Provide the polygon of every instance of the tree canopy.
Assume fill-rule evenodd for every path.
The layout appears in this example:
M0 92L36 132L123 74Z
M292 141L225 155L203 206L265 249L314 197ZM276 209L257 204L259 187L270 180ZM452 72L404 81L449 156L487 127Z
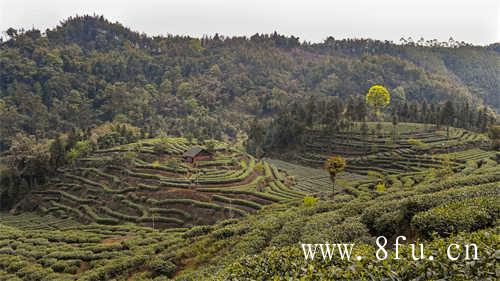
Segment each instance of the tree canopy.
M384 87L380 85L375 85L371 87L370 88L366 96L366 103L371 106L374 107L377 115L379 114L379 110L384 107L388 106L390 103L390 94L388 90Z

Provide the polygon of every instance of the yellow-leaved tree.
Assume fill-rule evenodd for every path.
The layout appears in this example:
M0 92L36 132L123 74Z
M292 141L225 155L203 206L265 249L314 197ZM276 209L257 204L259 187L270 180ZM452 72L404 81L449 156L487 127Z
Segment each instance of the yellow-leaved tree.
M369 90L366 96L366 103L374 108L376 117L378 118L380 114L380 110L385 107L389 105L390 101L390 94L388 90L383 86L379 85L373 85Z
M333 200L335 189L335 182L337 174L345 170L346 164L346 160L341 156L332 156L326 160L324 164L324 167L326 171L330 174L330 178L332 182L332 198Z

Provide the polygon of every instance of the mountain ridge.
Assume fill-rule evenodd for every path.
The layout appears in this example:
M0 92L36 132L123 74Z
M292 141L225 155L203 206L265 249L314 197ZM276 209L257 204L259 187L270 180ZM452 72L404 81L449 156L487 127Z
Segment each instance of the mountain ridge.
M52 137L73 128L84 129L118 119L149 130L162 130L178 135L190 131L186 117L191 115L200 131L211 129L210 134L234 136L236 131L245 131L251 117L270 118L285 104L292 100L314 95L334 96L343 99L363 96L372 84L384 84L391 92L398 87L403 90L403 99L409 102L443 103L449 100L459 103L470 103L474 109L485 106L498 113L500 106L499 80L500 74L500 58L498 44L481 47L455 42L456 47L426 47L411 43L400 45L368 39L352 39L336 40L330 37L322 43L301 43L297 37L276 34L256 34L250 37L223 37L216 34L212 37L194 38L183 36L150 37L133 31L118 23L112 23L101 16L76 16L64 21L56 28L47 30L43 35L39 30L18 31L9 28L11 39L2 43L0 49L0 120L21 129L1 128L3 147L7 147L14 134L20 131L30 134ZM75 118L73 107L81 118Z

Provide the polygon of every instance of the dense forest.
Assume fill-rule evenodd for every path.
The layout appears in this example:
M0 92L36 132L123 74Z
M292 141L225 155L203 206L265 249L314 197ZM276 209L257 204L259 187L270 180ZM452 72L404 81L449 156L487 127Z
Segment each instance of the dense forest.
M340 117L353 121L364 119L358 114L353 115L353 106L372 84L381 84L388 88L398 102L400 109L392 108L385 113L386 122L395 119L395 110L400 120L449 124L475 130L484 130L494 119L500 108L499 87L500 67L499 44L482 47L452 41L444 43L404 40L403 44L361 39L337 40L329 38L322 43L299 42L299 38L280 35L276 33L268 35L256 34L250 37L224 37L217 34L211 37L197 38L178 36L151 37L134 32L118 23L112 23L100 16L76 16L68 19L55 28L44 31L7 29L8 39L0 44L0 150L8 150L15 135L21 132L39 139L52 138L72 130L86 131L110 121L130 124L139 128L146 134L190 135L205 138L233 138L240 132L248 132L255 118L265 120L287 110L293 104L303 104L304 98L313 97L326 100L328 104L342 103L336 113L317 112L326 123ZM438 117L446 101L451 101L456 116ZM466 121L456 118L463 107L471 112Z

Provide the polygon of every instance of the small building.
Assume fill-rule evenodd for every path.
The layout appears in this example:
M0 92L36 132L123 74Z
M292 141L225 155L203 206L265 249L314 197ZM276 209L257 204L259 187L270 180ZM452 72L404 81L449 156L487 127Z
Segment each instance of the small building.
M210 152L203 148L198 146L194 146L189 149L185 152L183 153L182 157L184 161L189 163L193 163L197 161L208 160L212 160L213 158L213 153Z

